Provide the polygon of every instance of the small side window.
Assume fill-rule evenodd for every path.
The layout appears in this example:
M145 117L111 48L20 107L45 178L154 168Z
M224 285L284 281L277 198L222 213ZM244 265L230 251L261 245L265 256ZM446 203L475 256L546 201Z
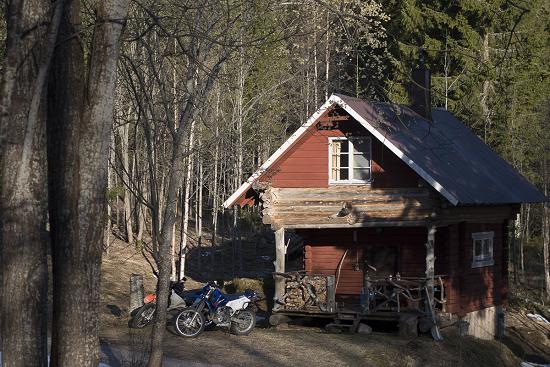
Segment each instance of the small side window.
M488 266L494 265L493 250L493 246L494 232L478 232L472 233L473 249L473 253L472 268Z

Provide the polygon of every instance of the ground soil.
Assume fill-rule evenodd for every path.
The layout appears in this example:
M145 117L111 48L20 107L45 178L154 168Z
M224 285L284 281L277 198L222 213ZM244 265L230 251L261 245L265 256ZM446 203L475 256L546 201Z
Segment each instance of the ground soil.
M516 367L526 358L544 363L550 356L550 347L546 329L534 324L519 312L514 322L510 316L508 337L504 342L479 340L469 337L459 337L452 327L444 330L445 341L438 343L426 335L415 338L403 338L392 332L375 332L369 335L349 334L333 334L325 332L320 324L296 325L275 328L259 325L250 336L237 337L222 329L204 332L199 338L185 339L176 335L168 324L165 340L165 354L180 361L182 366L315 366L319 365L342 366L487 366ZM135 248L117 240L104 257L102 269L101 336L103 347L124 348L133 356L133 361L126 363L127 366L140 366L146 359L148 339L151 328L137 330L128 328L129 276L134 273L143 274L146 291L154 291L156 285L149 266Z

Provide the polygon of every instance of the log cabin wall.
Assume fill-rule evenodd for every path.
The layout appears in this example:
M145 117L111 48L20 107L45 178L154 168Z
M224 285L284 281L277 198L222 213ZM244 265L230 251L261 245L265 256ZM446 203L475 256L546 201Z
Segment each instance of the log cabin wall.
M462 316L470 312L506 303L508 287L507 268L507 240L506 235L507 231L505 223L474 223L462 222L438 229L436 237L436 273L449 274L445 282L447 302L446 307L448 312ZM494 265L481 267L472 267L473 253L473 244L472 233L494 231L493 246L493 253Z
M425 245L427 233L426 228L418 227L387 227L383 228L333 229L305 230L296 231L304 238L304 269L309 274L334 275L338 277L338 266L346 250L348 250L342 265L336 293L339 299L348 298L358 299L363 285L363 266L365 257L371 252L371 260L373 254L382 253L383 249L390 247L395 248L397 256L396 262L397 270L403 277L423 277L425 273ZM354 230L357 234L355 243L353 234ZM377 276L377 273L370 272L372 276Z
M436 233L435 252L436 257L435 266L435 275L445 275L446 307L447 312L463 316L467 313L496 305L506 304L508 287L507 268L507 231L505 223L471 223L464 222L438 228ZM397 271L404 277L423 277L425 273L425 245L427 232L425 228L419 227L402 228L396 227L380 228L297 230L304 239L304 269L308 274L337 275L340 261L347 250L341 269L340 276L336 293L339 300L358 300L363 284L363 265L368 250L375 253L386 247L395 247L397 251ZM472 233L494 231L493 246L494 265L472 269L473 249ZM353 237L353 231L357 232L357 243ZM378 275L371 272L372 276Z
M271 182L272 187L285 188L325 188L329 186L329 169L328 152L329 137L342 137L348 134L355 136L370 136L372 144L372 173L373 181L370 187L377 188L391 187L395 188L408 187L418 187L419 177L416 173L354 120L340 122L340 128L331 130L319 130L313 125L307 133L264 174L260 180Z
M261 194L263 223L276 227L295 228L313 228L377 226L393 226L387 222L398 222L402 225L413 226L425 225L425 221L432 215L434 203L434 194L427 188L398 188L374 189L367 185L336 185L329 188L268 188Z

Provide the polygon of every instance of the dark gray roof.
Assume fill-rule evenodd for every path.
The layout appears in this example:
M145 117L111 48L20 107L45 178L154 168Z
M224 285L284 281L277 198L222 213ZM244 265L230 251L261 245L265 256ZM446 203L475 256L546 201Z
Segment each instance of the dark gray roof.
M510 165L483 142L466 126L446 110L434 109L432 113L433 121L428 121L413 111L409 107L392 104L367 101L343 95L336 95L358 115L377 131L376 135L384 143L395 148L394 153L402 153L401 158L421 176L432 180L431 184L454 204L499 204L543 202L548 199ZM341 106L349 112L347 106Z

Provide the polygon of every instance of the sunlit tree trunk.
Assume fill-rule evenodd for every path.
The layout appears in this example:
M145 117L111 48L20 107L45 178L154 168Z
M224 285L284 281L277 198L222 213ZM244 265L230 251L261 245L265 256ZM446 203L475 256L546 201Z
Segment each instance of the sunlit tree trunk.
M190 198L193 176L192 178L193 156L192 152L194 148L194 137L196 122L192 121L190 129L187 163L186 168L186 176L185 186L183 191L184 199L183 218L181 239L180 248L180 264L179 279L183 279L185 275L185 268L186 250L188 243L189 216L190 214Z
M202 239L203 223L203 190L204 182L203 167L202 156L199 150L198 161L197 196L196 205L197 217L197 221L196 225L197 229L196 233L197 239L197 245L199 249L199 264L201 257ZM201 146L201 138L199 134L198 145L200 149Z
M325 99L326 101L329 97L329 87L330 67L330 49L329 24L330 26L329 19L329 13L330 12L326 11L326 28L325 33L326 31L325 48Z

